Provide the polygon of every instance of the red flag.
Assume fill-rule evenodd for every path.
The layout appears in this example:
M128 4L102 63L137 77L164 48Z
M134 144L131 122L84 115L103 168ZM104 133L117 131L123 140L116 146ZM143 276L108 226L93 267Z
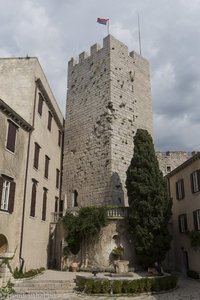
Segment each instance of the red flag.
M109 19L99 18L97 18L97 22L104 25L107 25L107 23Z

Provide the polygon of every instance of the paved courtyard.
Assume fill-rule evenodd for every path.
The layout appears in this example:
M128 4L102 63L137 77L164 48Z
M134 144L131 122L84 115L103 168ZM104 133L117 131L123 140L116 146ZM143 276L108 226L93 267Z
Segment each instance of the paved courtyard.
M40 294L35 291L34 294L26 294L14 295L8 299L18 300L22 299L29 300L43 299L52 300L79 300L77 299L84 300L116 300L114 299L121 300L129 299L140 300L200 300L200 281L189 279L180 276L178 283L178 287L174 291L166 293L150 295L130 296L99 296L91 295L91 296L80 293L72 292L66 292L62 295L48 294L48 290L44 294ZM40 275L35 278L31 280L33 282L37 280L41 281L52 280L62 280L73 281L77 273L67 272L63 272L53 271L47 270L44 274Z

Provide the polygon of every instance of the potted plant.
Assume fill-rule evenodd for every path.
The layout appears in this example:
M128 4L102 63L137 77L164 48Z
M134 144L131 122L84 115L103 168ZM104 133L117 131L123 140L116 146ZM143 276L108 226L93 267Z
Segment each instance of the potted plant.
M116 247L112 250L111 255L114 261L115 260L121 260L124 253L124 248L121 246L117 246L119 247Z

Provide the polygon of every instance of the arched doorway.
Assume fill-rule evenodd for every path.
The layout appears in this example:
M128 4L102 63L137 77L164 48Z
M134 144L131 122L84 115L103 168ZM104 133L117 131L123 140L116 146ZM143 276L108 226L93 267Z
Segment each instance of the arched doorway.
M6 254L4 253L8 252L8 242L6 237L2 234L0 234L0 255L2 254Z

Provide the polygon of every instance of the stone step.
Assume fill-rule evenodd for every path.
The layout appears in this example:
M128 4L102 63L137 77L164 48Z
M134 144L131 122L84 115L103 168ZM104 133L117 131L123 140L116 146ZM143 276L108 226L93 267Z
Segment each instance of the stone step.
M15 291L18 295L19 293L26 294L35 293L62 294L66 293L73 292L76 285L74 282L70 281L61 281L57 282L53 281L52 282L46 281L35 282L31 281L23 281L25 282L15 283L14 288Z

